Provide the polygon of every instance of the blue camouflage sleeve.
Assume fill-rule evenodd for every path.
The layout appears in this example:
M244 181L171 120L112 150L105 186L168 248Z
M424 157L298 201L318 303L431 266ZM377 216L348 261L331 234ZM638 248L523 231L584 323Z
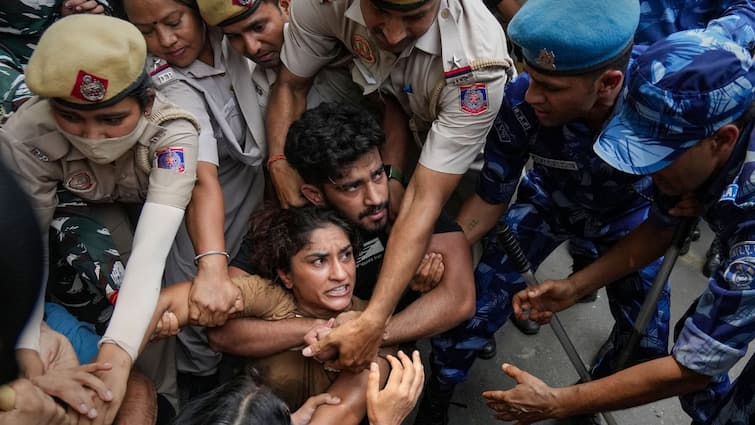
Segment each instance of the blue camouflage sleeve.
M498 114L487 137L484 154L484 163L477 183L476 192L485 202L492 204L508 204L516 189L524 166L529 156L528 142L531 133L537 126L532 119L526 116L522 108L526 106L524 96L529 84L529 78L526 73L522 73L509 83L504 92L504 99Z
M722 2L721 7L722 11L719 17L710 21L705 30L720 32L744 48L750 49L755 43L755 5L752 0L730 0Z
M755 220L743 216L741 221L733 217L732 223L738 223L734 235L728 239L730 248L727 257L722 266L709 280L708 287L700 298L694 314L686 320L672 352L677 361L684 366L703 375L714 376L727 371L746 353L749 342L755 337Z

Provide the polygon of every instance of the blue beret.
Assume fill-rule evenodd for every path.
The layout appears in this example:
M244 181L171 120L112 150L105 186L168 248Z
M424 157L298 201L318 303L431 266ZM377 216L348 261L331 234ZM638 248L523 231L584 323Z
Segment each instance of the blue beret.
M752 54L716 31L690 30L673 34L649 47L631 66L623 105L606 126L594 146L594 150L602 159L619 170L633 174L651 174L667 166L687 149L743 115L755 99L755 71Z
M581 74L600 68L629 50L639 21L640 9L639 0L528 0L515 15L508 26L508 33L511 40L522 48L524 58L526 63L538 71L551 74Z

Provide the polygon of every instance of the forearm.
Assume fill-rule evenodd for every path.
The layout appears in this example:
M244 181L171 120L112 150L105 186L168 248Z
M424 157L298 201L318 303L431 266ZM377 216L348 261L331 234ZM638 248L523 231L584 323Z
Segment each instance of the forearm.
M473 315L475 307L475 290L471 255L462 232L450 232L433 235L429 248L430 252L438 252L443 256L445 267L444 273L438 285L391 318L387 327L387 338L383 345L394 345L438 334L452 328Z
M574 274L568 279L574 284L578 296L583 296L597 289L640 269L663 255L671 243L674 228L660 227L650 222L646 221L614 245L607 253L600 257L589 266Z
M428 246L434 223L440 212L441 203L437 203L419 194L412 179L403 199L399 215L393 226L387 245L382 268L371 299L365 314L373 314L375 319L385 321L391 315L401 295L414 274Z
M447 288L443 288L439 286L425 294L400 312L391 317L386 328L387 336L384 340L383 346L395 345L416 340L427 337L436 335L452 328L471 316L474 311L474 287L470 297L456 298L454 293Z
M156 306L159 295L162 275L169 250L183 217L183 210L165 205L148 202L144 205L134 237L133 250L125 272L124 280L119 293L119 298L109 325L101 342L110 342L119 346L135 359Z
M310 422L310 425L330 425L334 424L345 425L358 425L366 414L366 396L367 382L369 371L365 370L356 374L349 372L341 372L334 382L327 390L328 393L341 399L340 403L336 405L322 405L317 408ZM378 363L385 363L381 361Z
M216 165L205 162L199 162L197 172L197 182L193 190L191 199L186 212L186 227L197 255L211 251L225 251L224 224L224 204L222 190L218 180ZM228 273L227 260L224 256L213 255L200 258L198 265L198 273Z
M406 172L407 158L407 152L411 142L411 131L408 124L409 120L401 107L395 99L389 96L382 96L379 101L381 106L382 118L382 125L385 135L385 142L381 148L381 156L385 164L390 164L397 168L402 172Z
M306 97L311 83L310 79L304 79L296 76L282 66L276 83L273 87L269 99L266 122L266 136L269 156L283 154L286 136L291 123L299 117L306 110Z
M700 390L710 381L710 377L698 374L681 366L671 355L663 358L646 362L624 370L599 380L574 386L555 389L558 402L557 417L565 417L594 412L616 410L637 406L673 396L680 395Z
M456 220L461 227L470 245L474 245L494 227L507 208L506 204L492 204L485 202L479 195L474 194L464 202Z
M139 352L141 353L146 345L149 341L164 313L169 312L173 313L177 319L179 328L183 327L189 324L188 299L191 287L191 282L183 282L171 286L162 290L159 297L157 305L154 311L141 345Z
M210 345L215 351L230 353L235 355L253 357L264 357L304 345L304 337L309 330L316 325L317 320L308 318L297 318L272 321L253 318L239 318L230 320L220 327L209 329L208 334Z

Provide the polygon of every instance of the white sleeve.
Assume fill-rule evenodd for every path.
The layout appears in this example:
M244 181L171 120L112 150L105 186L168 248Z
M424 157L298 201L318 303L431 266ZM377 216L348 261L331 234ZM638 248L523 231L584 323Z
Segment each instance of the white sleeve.
M157 303L161 287L161 279L165 266L166 259L184 214L184 210L171 206L148 202L143 207L133 239L132 252L127 265L115 309L106 332L99 343L113 343L127 352L133 361L138 357L138 351Z

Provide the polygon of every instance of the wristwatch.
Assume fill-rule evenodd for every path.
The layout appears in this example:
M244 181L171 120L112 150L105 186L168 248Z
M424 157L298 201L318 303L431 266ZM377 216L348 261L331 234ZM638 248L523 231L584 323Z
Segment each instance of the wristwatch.
M405 183L403 172L399 169L389 164L384 165L385 172L389 179L394 179L400 182L404 186L406 186L406 181Z

